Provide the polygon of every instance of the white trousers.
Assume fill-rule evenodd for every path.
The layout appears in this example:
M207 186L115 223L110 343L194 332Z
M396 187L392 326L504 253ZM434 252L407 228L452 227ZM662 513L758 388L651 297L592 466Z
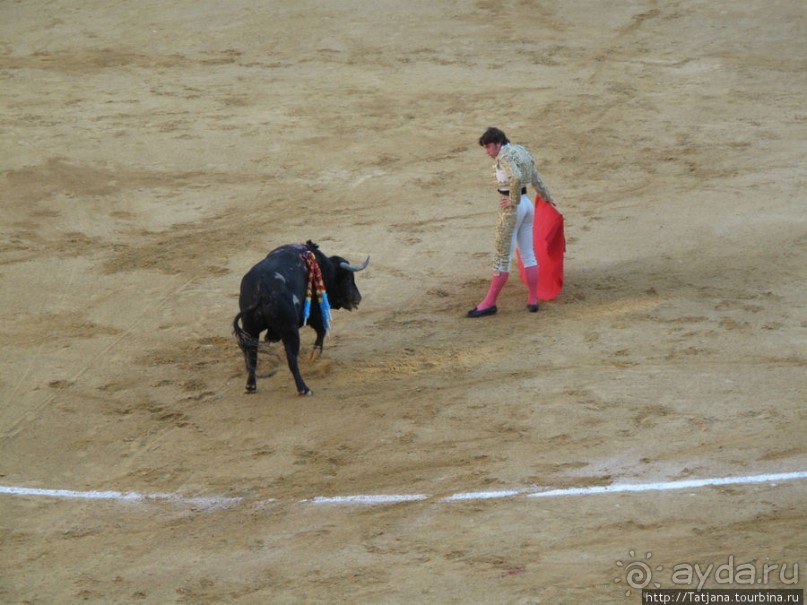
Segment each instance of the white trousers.
M509 272L517 248L519 251L525 268L538 265L535 255L533 243L533 225L535 218L535 209L532 201L527 195L522 194L517 208L513 209L500 210L499 220L497 225L496 248L494 267L494 272Z

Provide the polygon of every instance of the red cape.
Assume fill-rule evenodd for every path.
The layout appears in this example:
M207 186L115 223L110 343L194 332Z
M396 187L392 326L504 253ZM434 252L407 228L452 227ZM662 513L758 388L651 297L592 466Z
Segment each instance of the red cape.
M555 207L536 196L535 203L536 210L533 228L533 247L539 267L538 280L538 298L545 301L552 300L561 293L563 285L563 265L566 246L564 231L564 218ZM521 280L526 284L526 277L522 260L520 255L517 251L517 259Z

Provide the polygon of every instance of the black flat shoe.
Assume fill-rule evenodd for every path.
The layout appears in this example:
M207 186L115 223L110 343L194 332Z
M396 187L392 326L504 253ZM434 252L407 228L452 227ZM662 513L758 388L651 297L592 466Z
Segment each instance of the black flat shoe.
M475 308L471 310L467 313L467 317L474 318L482 317L492 315L497 312L497 308L495 305L482 310Z
M538 312L539 308L539 306L538 304L534 304L534 305L529 304L528 303L527 308L530 313L534 313Z

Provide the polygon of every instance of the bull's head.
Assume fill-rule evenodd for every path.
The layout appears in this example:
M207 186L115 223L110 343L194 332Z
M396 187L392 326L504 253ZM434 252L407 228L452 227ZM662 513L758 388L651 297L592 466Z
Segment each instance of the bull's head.
M360 293L355 283L354 274L365 269L369 265L370 256L360 265L351 264L341 257L333 256L330 260L337 269L336 274L336 291L332 295L329 291L329 296L332 307L337 309L342 308L348 310L357 309L362 298Z

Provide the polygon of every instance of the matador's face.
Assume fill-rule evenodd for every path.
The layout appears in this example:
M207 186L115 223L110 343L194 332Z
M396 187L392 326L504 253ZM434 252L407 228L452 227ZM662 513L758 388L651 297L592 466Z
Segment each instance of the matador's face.
M498 155L501 149L502 145L501 143L489 143L484 145L484 148L488 156L495 159Z

